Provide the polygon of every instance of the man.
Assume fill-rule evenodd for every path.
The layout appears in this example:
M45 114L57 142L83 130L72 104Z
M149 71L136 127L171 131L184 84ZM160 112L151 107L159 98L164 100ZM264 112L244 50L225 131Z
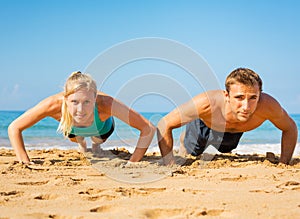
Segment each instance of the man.
M174 159L172 150L173 146L173 141L172 130L187 124L183 144L185 151L193 155L197 156L203 153L207 146L212 145L222 153L229 152L236 148L243 133L254 129L260 126L264 121L268 120L273 123L276 127L282 131L280 163L289 164L292 157L297 140L298 131L295 123L287 113L274 98L267 94L262 92L262 81L257 73L247 68L238 68L232 72L227 76L225 84L226 90L214 90L199 94L186 103L178 107L161 119L158 125L158 140L161 153L165 164L174 164Z

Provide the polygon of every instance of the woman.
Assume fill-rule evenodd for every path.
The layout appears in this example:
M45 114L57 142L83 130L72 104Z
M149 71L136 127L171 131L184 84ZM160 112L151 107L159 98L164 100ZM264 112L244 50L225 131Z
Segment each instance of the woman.
M17 158L20 162L29 163L30 161L25 149L22 133L22 131L32 126L39 121L48 116L53 118L60 122L58 129L63 135L72 141L78 143L80 151L83 152L87 151L85 137L91 137L92 143L92 150L97 151L99 147L111 134L114 128L113 115L136 129L140 130L140 136L134 152L129 161L134 162L140 161L145 153L152 139L156 129L149 121L139 114L114 98L106 94L97 91L97 87L95 82L90 75L79 72L74 72L68 78L64 88L64 92L58 93L43 100L35 106L27 111L11 123L8 128L8 133L11 144L15 151Z

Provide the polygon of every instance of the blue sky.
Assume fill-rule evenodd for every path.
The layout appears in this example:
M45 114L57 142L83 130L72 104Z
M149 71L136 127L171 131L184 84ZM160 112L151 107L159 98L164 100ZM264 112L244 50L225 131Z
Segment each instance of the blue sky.
M179 1L173 0L129 1L63 0L29 0L25 1L7 0L0 0L0 25L1 29L0 42L1 77L0 84L0 110L25 110L31 107L42 99L61 90L65 80L72 71L84 70L95 57L117 44L137 38L152 37L168 39L178 42L192 49L204 58L219 81L221 88L228 73L238 67L248 67L260 74L264 82L263 90L276 98L289 113L300 113L300 91L299 87L300 75L298 64L300 60L300 1L236 0L215 0ZM173 105L169 103L175 100L162 93L161 97L140 94L141 99L133 103L126 100L126 95L118 95L117 91L123 86L139 76L147 73L164 74L177 83L181 83L188 87L191 96L201 92L183 70L171 64L158 61L147 61L132 63L120 68L111 79L111 83L102 89L107 93L122 97L121 101L129 104L139 111L170 111ZM173 93L179 100L176 104L186 101L187 97L181 98L181 90L174 88ZM156 86L163 86L161 82ZM135 86L133 82L131 87Z

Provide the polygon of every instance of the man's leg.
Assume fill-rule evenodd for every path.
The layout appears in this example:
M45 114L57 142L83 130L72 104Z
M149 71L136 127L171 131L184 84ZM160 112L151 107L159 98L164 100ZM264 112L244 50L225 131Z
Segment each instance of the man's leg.
M184 142L183 146L185 147L186 151L188 154L192 154L193 156L197 156L203 153L207 146L207 140L209 136L210 129L199 119L196 119L186 125L186 129L184 138Z

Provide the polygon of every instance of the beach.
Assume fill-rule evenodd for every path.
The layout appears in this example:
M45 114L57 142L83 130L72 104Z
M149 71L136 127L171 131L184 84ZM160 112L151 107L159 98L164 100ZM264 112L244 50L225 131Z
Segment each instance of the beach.
M293 157L291 165L278 164L278 156L271 153L259 155L220 154L212 156L208 154L200 158L190 156L184 157L175 156L179 164L168 167L160 165L161 160L159 153L148 153L139 164L129 166L126 162L131 155L124 147L101 152L101 155L83 154L73 150L48 149L44 150L29 150L29 156L36 164L22 164L17 162L13 151L9 149L0 149L0 169L1 173L0 188L0 218L128 218L297 218L300 214L300 156Z

